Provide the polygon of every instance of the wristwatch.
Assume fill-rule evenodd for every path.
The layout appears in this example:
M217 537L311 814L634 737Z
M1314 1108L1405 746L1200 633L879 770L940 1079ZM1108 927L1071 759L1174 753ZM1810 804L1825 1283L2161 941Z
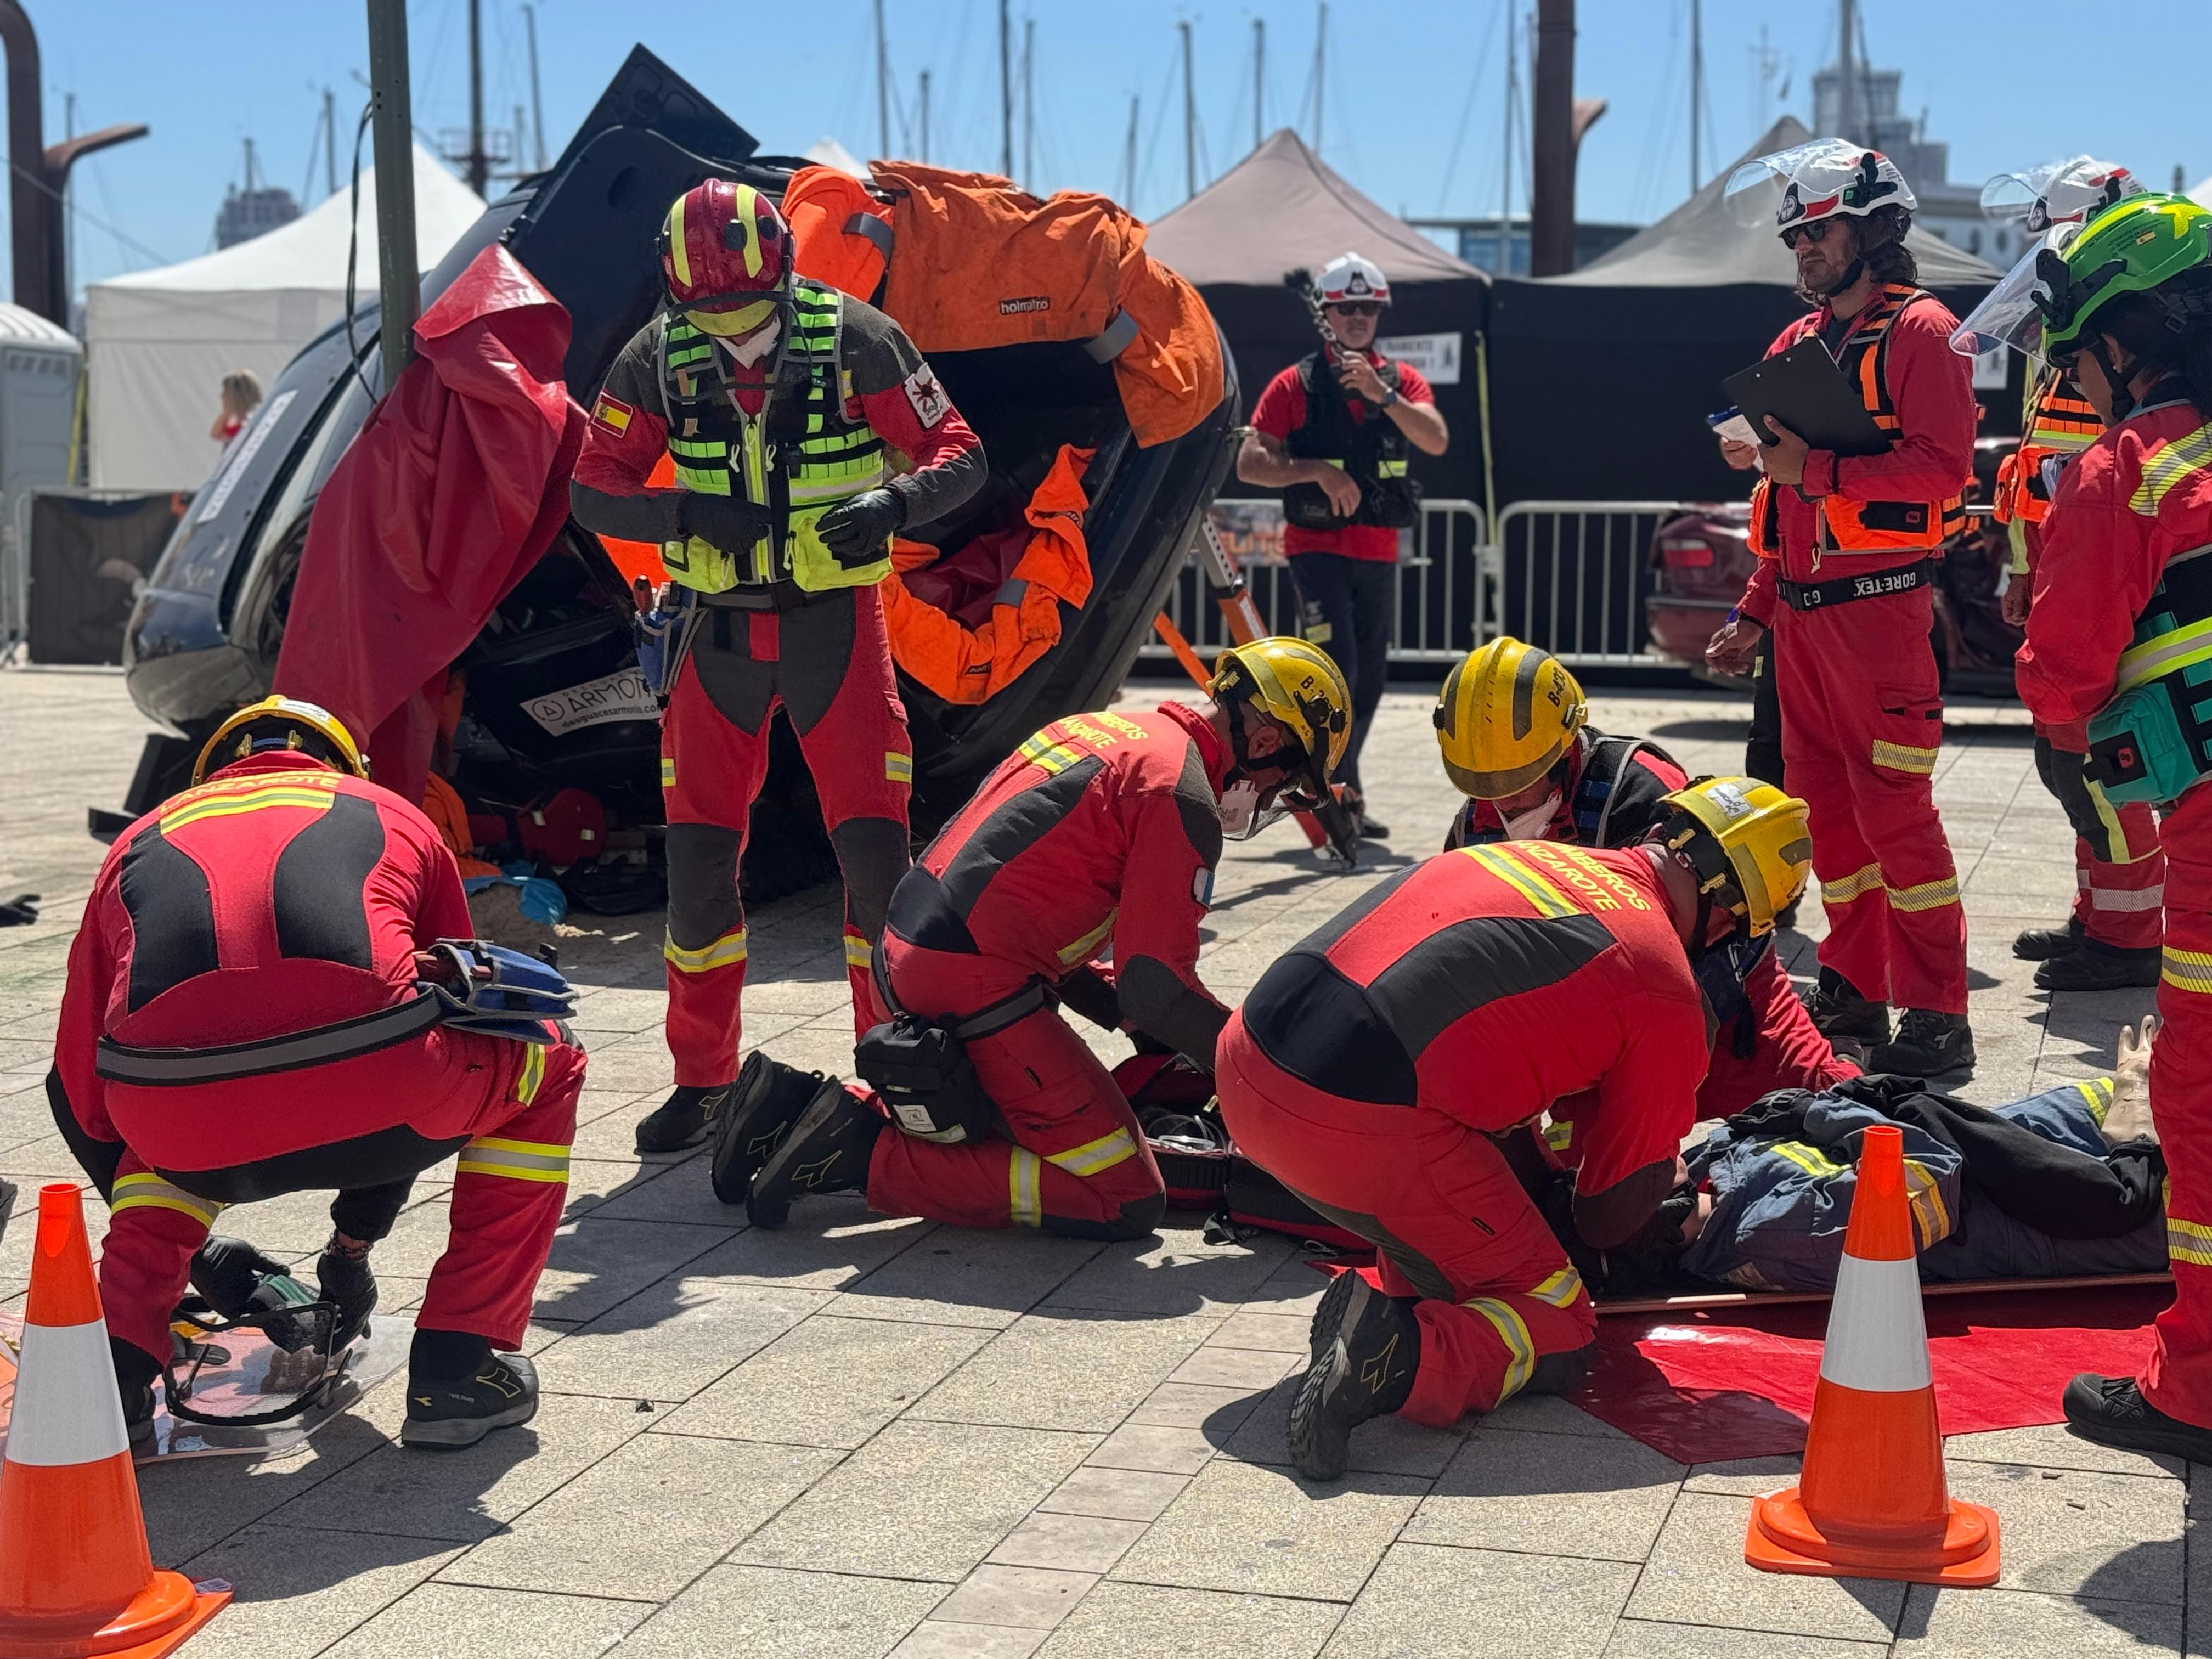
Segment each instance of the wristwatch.
M1400 393L1394 388L1386 388L1386 395L1377 407L1386 410L1400 402Z

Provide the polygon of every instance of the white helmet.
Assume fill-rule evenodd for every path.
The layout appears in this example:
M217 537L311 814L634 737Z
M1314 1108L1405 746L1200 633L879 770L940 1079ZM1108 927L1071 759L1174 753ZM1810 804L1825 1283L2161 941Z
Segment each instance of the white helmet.
M2125 198L2142 192L2144 186L2124 167L2082 155L2025 171L1996 175L1984 185L1980 203L1987 217L2004 222L2024 221L2023 228L2029 236L2038 236L2057 224L2080 223Z
M1374 301L1388 307L1391 302L1389 282L1380 267L1355 252L1348 252L1323 266L1316 285L1323 305L1357 301Z
M1754 226L1770 216L1784 235L1796 227L1840 216L1863 216L1887 208L1899 208L1908 215L1917 210L1917 199L1897 167L1882 153L1840 139L1824 137L1745 162L1732 173L1724 190L1730 210L1740 223Z

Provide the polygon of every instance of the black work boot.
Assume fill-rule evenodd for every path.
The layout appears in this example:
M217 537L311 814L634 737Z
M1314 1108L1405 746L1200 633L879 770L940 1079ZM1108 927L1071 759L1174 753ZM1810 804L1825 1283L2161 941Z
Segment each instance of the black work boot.
M2036 987L2052 991L2088 991L2154 987L2160 981L2162 952L2159 947L2122 948L2086 937L2069 953L2044 960L2033 976Z
M1816 1029L1831 1040L1842 1038L1876 1044L1887 1043L1891 1035L1887 1005L1867 999L1836 970L1822 966L1815 985L1802 994L1802 1002Z
M748 1209L753 1224L773 1230L787 1224L792 1202L802 1194L818 1194L866 1188L873 1146L886 1121L834 1079L824 1081L784 1139L751 1181Z
M752 1179L828 1079L820 1073L803 1073L756 1049L746 1060L727 1103L716 1116L709 1167L711 1184L717 1198L725 1204L745 1203Z
M1875 1045L1869 1060L1869 1070L1925 1079L1972 1068L1977 1057L1967 1016L1911 1008L1901 1016L1895 1041Z
M2131 1450L2164 1454L2198 1462L2212 1462L2212 1431L2167 1415L2143 1397L2134 1377L2110 1377L2094 1373L2076 1374L2064 1390L2061 1402L2068 1426L2074 1434L2100 1444Z
M410 1361L406 1417L401 1431L401 1443L410 1447L457 1449L472 1445L495 1429L529 1422L538 1408L539 1384L532 1362L519 1353L493 1354L486 1339L445 1331L417 1330ZM476 1363L456 1371L453 1359L473 1348Z
M714 1116L735 1085L727 1084L713 1087L678 1085L660 1106L637 1124L635 1149L641 1154L677 1152L698 1145L706 1139Z
M1594 1341L1580 1349L1545 1354L1537 1359L1528 1381L1518 1393L1524 1395L1563 1395L1577 1388L1589 1373L1596 1346Z
M2070 919L2063 927L2025 929L2017 935L2013 945L2013 954L2019 959L2039 962L2047 961L2069 954L2084 940L2084 930L2081 921Z
M155 1358L121 1338L109 1334L108 1342L129 1440L134 1447L149 1443L154 1437L156 1395L154 1385L161 1375L161 1365Z
M378 1303L378 1284L368 1263L368 1247L348 1248L334 1238L325 1246L316 1267L320 1298L335 1305L338 1316L330 1340L332 1356L340 1353L356 1338L367 1334L370 1316Z
M1316 1314L1312 1343L1319 1356L1297 1383L1289 1414L1289 1448L1294 1467L1310 1479L1333 1481L1347 1469L1349 1434L1361 1423L1401 1409L1410 1395L1418 1367L1420 1338L1411 1301L1400 1302L1374 1289L1356 1272L1339 1275L1338 1284L1350 1281L1350 1290L1333 1297L1326 1294Z

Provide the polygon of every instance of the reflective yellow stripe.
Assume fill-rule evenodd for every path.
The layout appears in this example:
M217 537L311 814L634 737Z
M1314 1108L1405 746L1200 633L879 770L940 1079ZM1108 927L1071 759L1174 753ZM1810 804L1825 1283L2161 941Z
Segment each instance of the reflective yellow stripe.
M264 786L246 793L204 798L172 810L160 819L160 830L167 836L186 825L204 819L275 808L289 808L319 812L327 809L333 796L329 787L288 781L282 784Z
M2212 995L2212 954L2184 951L2167 945L2163 948L2161 980L2181 991Z
M2074 1085L2082 1096L2097 1124L2101 1127L2105 1121L2112 1103L2113 1084L2112 1079L2099 1079L2083 1081L2076 1081Z
M526 1105L532 1102L543 1081L545 1068L544 1048L543 1045L531 1043L527 1048L524 1066L517 1079L514 1097L518 1103Z
M746 930L741 927L702 947L689 950L677 945L671 935L666 938L664 947L664 957L678 970L686 973L702 973L746 961Z
M844 936L845 957L848 967L870 968L872 963L872 948L870 941L862 937L848 933Z
M660 782L664 789L674 787L676 781L676 763L672 757L664 757L660 762Z
M671 207L665 227L670 247L672 272L678 284L688 288L692 281L685 238L684 210L685 197L680 195Z
M913 762L911 755L886 750L884 757L884 776L889 781L910 783L913 776Z
M1533 1340L1522 1316L1507 1304L1492 1298L1476 1298L1462 1304L1482 1316L1493 1326L1508 1352L1508 1362L1500 1390L1492 1408L1510 1398L1526 1384L1534 1369L1536 1357Z
M117 1215L133 1208L162 1208L183 1214L209 1229L226 1206L223 1203L191 1194L150 1172L119 1176L113 1183L111 1213Z
M1959 893L1954 874L1935 881L1903 888L1892 887L1889 890L1889 903L1893 909L1908 912L1923 911L1959 903Z
M1850 874L1831 881L1824 879L1821 883L1822 897L1825 902L1847 902L1868 892L1881 889L1884 884L1882 872L1877 862Z
M1133 1139L1127 1127L1118 1127L1109 1134L1063 1152L1048 1155L1049 1163L1084 1179L1093 1176L1136 1155Z
M1871 759L1875 765L1892 769L1917 774L1931 774L1938 752L1936 748L1919 748L1875 738L1871 744Z
M1039 1188L1042 1164L1036 1154L1018 1146L1012 1147L1009 1165L1010 1221L1013 1224L1036 1228L1042 1221Z
M2167 1220L2167 1247L2171 1260L2198 1266L2212 1267L2212 1227L2182 1219L2169 1213Z
M1583 1285L1577 1272L1571 1266L1553 1273L1528 1293L1534 1298L1559 1309L1570 1308L1583 1293Z
M1784 1158L1816 1177L1824 1177L1841 1173L1844 1166L1830 1159L1816 1148L1804 1142L1784 1140L1770 1143L1766 1150Z
M457 1164L458 1174L473 1174L552 1184L564 1184L568 1178L570 1146L567 1144L532 1142L494 1138L480 1138L471 1141L463 1148Z
M1954 1224L1938 1188L1936 1178L1920 1162L1908 1158L1904 1161L1906 1172L1909 1204L1920 1236L1919 1248L1924 1249L1949 1237Z
M1040 732L1023 744L1018 752L1024 760L1055 775L1084 757L1086 752L1077 745L1052 739L1048 732Z
M2129 502L2130 509L2141 516L2155 518L2167 493L2212 464L2212 424L2208 424L2158 447L2142 463L2140 480Z
M1563 1153L1569 1150L1572 1143L1573 1124L1571 1121L1562 1120L1551 1121L1544 1127L1543 1133L1546 1143L1555 1152Z
M1115 925L1119 910L1110 911L1098 927L1056 952L1059 960L1065 964L1072 965L1087 959Z
M1541 917L1554 918L1576 915L1580 912L1559 891L1536 872L1527 868L1505 850L1491 845L1459 849L1527 899Z

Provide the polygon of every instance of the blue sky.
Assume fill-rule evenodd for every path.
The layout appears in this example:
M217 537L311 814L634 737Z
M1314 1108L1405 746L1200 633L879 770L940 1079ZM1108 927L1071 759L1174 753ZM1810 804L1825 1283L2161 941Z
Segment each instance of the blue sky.
M25 0L42 39L47 137L62 136L64 92L76 93L78 131L126 118L149 121L153 135L79 168L78 282L205 252L225 184L240 178L241 139L252 137L269 179L319 200L323 170L308 152L325 84L335 89L347 144L362 102L367 57L362 0L231 0L198 9L164 0ZM1903 101L1952 144L1952 178L1968 180L2083 149L2126 162L2161 188L2179 162L2191 181L2212 173L2212 124L2201 100L2148 66L2202 60L2212 44L2212 10L2175 6L2100 7L2093 44L2117 69L2046 95L2055 41L2085 42L2081 0L2008 0L2001 27L1988 4L1862 0L1873 60L1904 70ZM1081 186L1121 194L1131 94L1140 99L1136 210L1157 217L1184 192L1176 21L1193 22L1203 179L1231 166L1251 143L1253 20L1267 21L1266 125L1310 125L1315 0L1013 0L1017 52L1025 17L1036 23L1036 188ZM540 0L537 10L548 149L556 151L634 41L651 46L776 150L797 149L828 133L865 156L878 151L872 0L653 7ZM1387 207L1418 215L1494 213L1500 190L1506 0L1334 0L1330 9L1322 139L1326 159ZM1579 208L1583 218L1649 221L1688 191L1688 0L1582 0L1576 90L1611 102L1581 154ZM884 0L904 126L895 114L894 150L912 153L917 73L932 74L931 160L994 169L999 162L997 0ZM1832 5L1705 0L1708 173L1783 110L1808 114L1810 72L1833 56ZM466 0L410 0L416 121L434 133L466 123ZM520 0L483 0L488 119L507 126L530 97ZM1762 106L1754 60L1762 23L1775 66Z

